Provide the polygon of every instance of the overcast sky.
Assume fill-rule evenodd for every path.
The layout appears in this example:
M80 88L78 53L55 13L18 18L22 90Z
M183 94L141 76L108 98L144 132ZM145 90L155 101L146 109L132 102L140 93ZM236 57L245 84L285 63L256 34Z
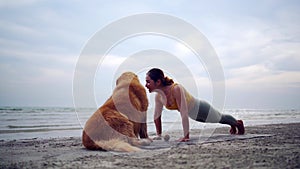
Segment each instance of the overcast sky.
M54 0L0 0L0 106L73 106L72 83L76 64L82 50L90 38L107 25L122 18L136 14L149 13L162 13L177 17L194 26L208 39L218 56L224 71L226 94L225 108L251 108L255 109L278 108L300 108L300 0L253 0L249 1L231 0L189 1L185 0L130 1L90 1L68 0L64 1ZM95 76L95 96L98 104L102 104L104 100L108 98L112 91L115 75L115 70L131 55L137 52L149 49L156 49L176 55L197 77L197 83L201 99L211 100L211 85L208 74L201 64L194 62L195 57L191 51L183 45L167 37L146 35L125 40L113 49L106 57ZM145 84L143 75L146 70L140 70L139 75L142 83ZM171 74L175 80L181 75Z

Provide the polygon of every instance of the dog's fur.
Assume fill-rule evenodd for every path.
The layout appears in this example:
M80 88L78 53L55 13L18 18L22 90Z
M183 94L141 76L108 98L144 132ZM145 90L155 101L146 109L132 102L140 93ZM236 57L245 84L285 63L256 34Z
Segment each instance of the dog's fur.
M88 149L93 150L106 150L130 152L141 150L137 147L144 145L149 145L151 142L147 135L146 113L148 106L148 101L145 88L141 84L138 79L137 75L131 72L125 72L117 79L116 86L111 97L90 117L86 123L83 131L82 140L83 145Z

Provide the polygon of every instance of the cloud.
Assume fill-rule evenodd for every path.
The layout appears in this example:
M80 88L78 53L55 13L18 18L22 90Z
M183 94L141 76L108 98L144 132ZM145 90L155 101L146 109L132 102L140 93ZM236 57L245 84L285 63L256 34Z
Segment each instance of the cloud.
M297 79L298 76L296 72L299 71L300 60L298 56L300 52L299 46L300 44L299 38L300 33L297 28L298 28L300 24L295 22L291 23L287 21L277 22L270 20L267 23L263 18L247 17L242 21L236 21L230 22L227 20L218 22L215 26L215 28L223 28L220 30L215 30L216 32L211 38L224 68L225 74L229 85L237 84L235 86L251 84L260 87L262 83L271 85L280 84L283 86L281 79ZM289 82L293 84L298 82L294 80L287 80L285 86ZM295 74L294 78L290 77ZM285 27L283 23L286 23Z
M299 47L300 45L300 41L298 42L293 42L282 40L278 41L275 41L271 44L264 48L262 52L263 55L269 56L268 60L266 60L266 62L273 70L288 71L299 71L300 69L299 64L300 66L300 60L299 55L300 51Z
M7 1L3 0L5 1L0 1L0 7L4 7L2 8L9 7L17 7L26 5L30 5L35 3L39 1L37 0L21 0L23 1L13 0Z
M126 60L126 58L121 56L111 55L107 55L100 64L101 64L101 68L103 66L107 68L110 68L118 66L125 60Z
M257 94L257 98L269 94L269 98L276 98L271 94L281 92L283 97L300 98L288 93L297 93L299 89L299 68L300 62L299 55L300 51L299 47L300 43L299 1L251 1L247 2L233 1L227 2L217 1L184 3L184 1L142 2L133 1L116 4L109 1L93 1L89 3L77 1L72 2L66 1L41 1L31 0L17 1L0 1L0 74L3 81L0 85L1 89L0 104L12 104L16 100L15 104L26 102L30 104L46 104L52 100L59 100L58 96L67 100L71 100L72 80L78 56L84 45L94 33L117 19L134 14L148 12L166 13L187 21L199 29L210 41L218 54L224 69L228 91L235 93L234 97L239 99L230 98L232 104L246 105L241 96L248 93L255 100L253 93ZM205 98L209 98L210 84L209 77L202 62L187 48L182 44L168 37L154 36L149 35L128 39L115 47L101 63L100 69L96 73L95 78L96 89L100 97L109 93L114 83L114 74L122 63L135 53L150 49L157 49L168 52L180 60L192 72L193 76ZM189 81L191 77L185 77L181 67L176 65L171 59L160 58L161 63L155 63L155 56L151 59L134 62L134 64L141 65L146 61L165 68L168 73L180 81ZM89 65L95 65L95 59L84 60L86 67L82 73L90 72ZM34 95L32 100L27 98L28 94ZM191 84L186 83L188 88L192 88ZM67 94L58 95L56 91ZM49 99L43 99L45 94Z
M258 65L253 65L249 66L230 70L230 74L231 78L229 78L226 82L228 88L237 88L241 89L243 88L246 90L252 89L257 90L271 90L275 92L275 93L279 92L283 92L292 88L296 89L300 89L300 72L296 71L275 71L271 69L269 69L267 65L256 64Z

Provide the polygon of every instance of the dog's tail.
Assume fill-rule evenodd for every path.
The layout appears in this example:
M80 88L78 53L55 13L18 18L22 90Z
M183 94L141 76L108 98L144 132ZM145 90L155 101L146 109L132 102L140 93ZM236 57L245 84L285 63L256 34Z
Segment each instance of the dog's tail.
M90 150L94 150L111 151L129 152L133 152L141 150L137 147L135 147L124 141L119 139L115 139L104 141L95 141L90 138L85 131L83 131L82 140L83 145L88 149Z
M99 147L101 147L101 149L109 151L126 152L136 152L141 150L140 148L133 146L126 142L122 140L118 139L111 139L113 140L103 141L95 141L95 144Z

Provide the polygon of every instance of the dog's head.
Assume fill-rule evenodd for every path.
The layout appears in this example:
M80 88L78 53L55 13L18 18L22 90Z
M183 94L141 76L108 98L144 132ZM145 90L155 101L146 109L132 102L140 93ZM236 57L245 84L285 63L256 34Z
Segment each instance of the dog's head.
M129 85L133 80L134 82L134 80L139 82L138 76L134 73L132 72L125 72L117 79L116 84L117 86L125 84Z
M128 108L132 105L136 110L141 111L146 111L148 106L148 101L145 88L144 87L140 82L137 75L135 73L131 72L125 72L117 79L116 84L116 88L115 88L113 97L114 101L117 106L118 107L122 107L127 106Z

